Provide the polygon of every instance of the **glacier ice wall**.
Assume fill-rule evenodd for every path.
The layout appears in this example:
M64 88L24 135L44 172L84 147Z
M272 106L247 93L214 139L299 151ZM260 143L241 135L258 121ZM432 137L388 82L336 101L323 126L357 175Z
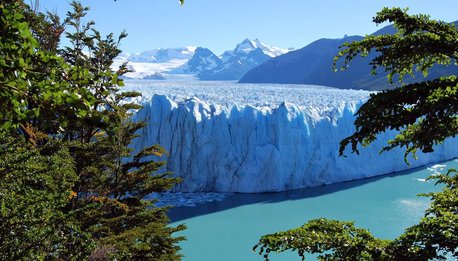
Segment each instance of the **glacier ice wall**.
M380 149L394 133L382 134L376 142L361 150L359 156L348 152L346 157L338 157L338 148L340 140L354 132L354 113L361 102L353 102L343 101L338 105L323 112L310 107L306 108L285 102L280 103L274 108L264 109L248 105L238 106L212 104L195 97L177 103L165 95L154 95L144 104L144 108L134 115L134 120L144 121L149 125L140 131L139 136L133 143L136 149L159 143L169 152L167 169L184 180L176 189L184 192L207 191L230 192L259 192L288 190L363 178L400 171L409 168L404 161L403 150L397 149L379 155ZM413 167L458 157L458 139L450 139L444 144L437 146L434 153L418 155L418 160L409 159Z

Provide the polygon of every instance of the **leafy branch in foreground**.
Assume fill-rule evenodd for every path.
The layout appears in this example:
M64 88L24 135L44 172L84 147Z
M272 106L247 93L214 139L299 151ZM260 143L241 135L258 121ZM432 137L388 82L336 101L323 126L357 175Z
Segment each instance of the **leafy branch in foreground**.
M387 241L380 240L373 237L367 230L354 227L354 222L345 222L321 218L312 220L300 227L283 232L263 236L259 242L253 249L255 252L259 247L259 254L264 256L265 260L269 260L269 254L272 252L281 252L289 250L297 251L299 256L304 260L306 252L314 254L319 253L330 252L319 257L324 260L377 260L382 254L381 248L387 246Z
M445 259L450 256L458 258L458 172L450 169L447 174L442 174L432 177L445 186L442 191L421 195L432 197L432 203L419 223L406 229L404 233L394 240L383 240L375 238L368 230L356 228L353 223L323 219L312 220L300 227L283 232L262 236L254 249L267 260L272 252L297 251L304 261L306 252L317 254L320 260L418 260ZM455 137L458 133L458 78L453 75L430 80L404 85L395 89L380 92L371 95L369 100L357 111L355 123L356 131L350 136L341 141L339 152L342 156L350 143L352 152L358 153L358 144L365 146L373 142L380 133L390 130L400 131L398 135L383 148L382 152L397 147L405 147L405 161L411 152L414 157L418 149L425 153L433 151L433 146L450 137ZM398 33L391 35L370 35L360 41L346 44L336 57L334 67L340 58L345 57L342 69L346 69L351 61L358 55L366 56L375 50L377 56L371 61L373 74L378 67L384 68L388 75L388 81L393 84L393 77L397 75L401 83L406 74L413 76L415 71L421 71L424 76L433 65L439 64L456 66L458 57L458 32L455 26L439 21L430 20L427 15L408 15L405 10L397 8L385 8L374 17L375 23L393 22Z
M433 152L433 146L444 141L447 137L454 137L458 132L458 79L454 76L445 76L429 81L425 81L404 85L393 90L388 90L372 94L369 99L356 113L357 118L355 122L356 131L341 142L339 151L342 156L349 143L353 152L359 153L358 144L365 146L373 142L378 134L388 130L395 130L400 132L383 150L389 150L395 147L405 147L405 157L412 153L414 157L418 149L424 152ZM436 64L457 66L458 52L458 31L454 25L439 21L431 20L425 15L408 15L405 10L397 8L385 8L373 19L377 24L385 22L393 22L398 33L391 35L371 35L366 37L361 41L345 44L343 50L336 56L334 66L339 59L344 57L344 70L357 55L365 56L374 51L378 54L371 62L374 74L378 67L383 67L388 74L388 80L393 83L393 77L397 75L401 83L404 76L408 74L414 76L415 71L420 71L426 76L430 68Z
M404 234L393 240L383 240L375 238L368 230L355 227L353 222L345 222L321 218L312 220L300 227L286 231L262 236L257 245L254 246L253 250L264 256L265 260L269 260L269 256L272 252L295 251L305 261L305 253L318 254L319 260L435 260L446 259L447 253L458 259L458 172L450 169L447 174L429 178L439 180L436 182L446 185L441 191L421 195L431 197L432 203L419 223L406 229Z

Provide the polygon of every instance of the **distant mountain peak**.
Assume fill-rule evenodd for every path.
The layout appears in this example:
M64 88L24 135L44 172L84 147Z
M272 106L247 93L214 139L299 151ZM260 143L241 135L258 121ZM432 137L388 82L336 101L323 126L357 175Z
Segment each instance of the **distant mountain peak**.
M271 57L275 57L286 53L290 51L289 49L284 49L267 45L262 42L257 38L256 37L253 41L247 38L241 42L237 45L235 49L231 51L227 51L222 55L222 59L226 61L228 56L231 56L237 53L242 53L247 54L257 49L261 49L263 53Z
M184 48L190 52L194 53L195 51L198 47L194 46L185 46Z
M252 42L258 45L261 44L262 44L260 40L257 38L255 38Z
M241 42L242 43L237 44L237 45L233 52L236 53L244 52L242 53L248 53L252 51L258 47L252 41L247 38L246 39Z
M183 70L186 72L196 73L199 74L207 71L212 70L221 66L222 62L215 54L208 49L203 47L199 47L195 49L195 51L193 57L183 66Z

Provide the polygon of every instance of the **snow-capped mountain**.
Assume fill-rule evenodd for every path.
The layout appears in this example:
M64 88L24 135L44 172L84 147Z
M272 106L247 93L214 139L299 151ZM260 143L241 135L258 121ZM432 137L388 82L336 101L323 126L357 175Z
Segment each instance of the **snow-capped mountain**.
M131 62L150 63L163 63L178 59L179 60L189 60L194 54L196 47L186 46L188 47L174 48L163 48L144 51L140 53L136 53L129 56L128 60Z
M124 62L128 62L128 68L134 72L130 72L125 75L126 78L141 79L157 79L158 74L166 78L168 78L166 74L184 65L193 57L196 47L190 46L174 48L166 48L154 49L132 54L122 54L115 59L114 66L115 68Z
M183 73L189 73L199 75L205 73L205 72L214 70L221 67L223 63L220 58L213 53L213 52L206 48L198 47L195 51L193 56L185 65L180 68Z
M114 68L125 62L128 62L128 66L132 71L125 75L126 78L140 79L155 79L158 74L165 78L192 77L196 77L202 80L238 80L248 71L271 58L288 52L289 50L272 47L262 43L257 39L253 40L245 39L232 50L225 52L219 57L207 48L190 46L177 48L168 48L154 49L132 54L122 54L115 59Z
M257 39L256 39L252 41L248 39L245 39L245 40L238 44L234 50L228 51L222 54L221 59L225 62L226 62L230 59L235 56L240 56L244 54L246 55L255 50L259 49L266 55L270 57L275 57L286 53L290 50L278 48L277 47L269 46L261 42Z
M275 47L270 47L262 43L257 39L253 40L245 39L232 50L224 52L220 57L218 57L208 49L203 49L195 52L194 56L187 64L183 66L183 70L188 72L195 73L198 78L202 80L238 80L247 72L253 68L261 64L271 58L288 52L288 50Z

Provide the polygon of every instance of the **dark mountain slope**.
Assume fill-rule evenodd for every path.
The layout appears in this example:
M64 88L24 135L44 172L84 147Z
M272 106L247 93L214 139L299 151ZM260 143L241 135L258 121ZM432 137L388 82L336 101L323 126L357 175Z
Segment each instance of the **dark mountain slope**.
M346 89L382 90L395 87L389 85L386 78L387 74L380 68L375 76L371 74L371 69L370 62L375 56L375 52L364 58L359 57L355 58L346 71L342 71L332 72L333 57L338 53L340 46L347 42L357 41L364 38L361 36L351 36L340 39L320 39L308 45L301 49L270 59L259 66L251 70L243 76L239 82L246 83L283 83L312 84L323 85ZM440 66L433 66L427 79L432 79L443 75L458 74L458 66L453 65L448 67ZM389 34L395 33L395 29L391 25L383 28L374 33L374 35ZM424 79L419 72L414 78L407 76L404 79L406 83L413 82L417 79Z

